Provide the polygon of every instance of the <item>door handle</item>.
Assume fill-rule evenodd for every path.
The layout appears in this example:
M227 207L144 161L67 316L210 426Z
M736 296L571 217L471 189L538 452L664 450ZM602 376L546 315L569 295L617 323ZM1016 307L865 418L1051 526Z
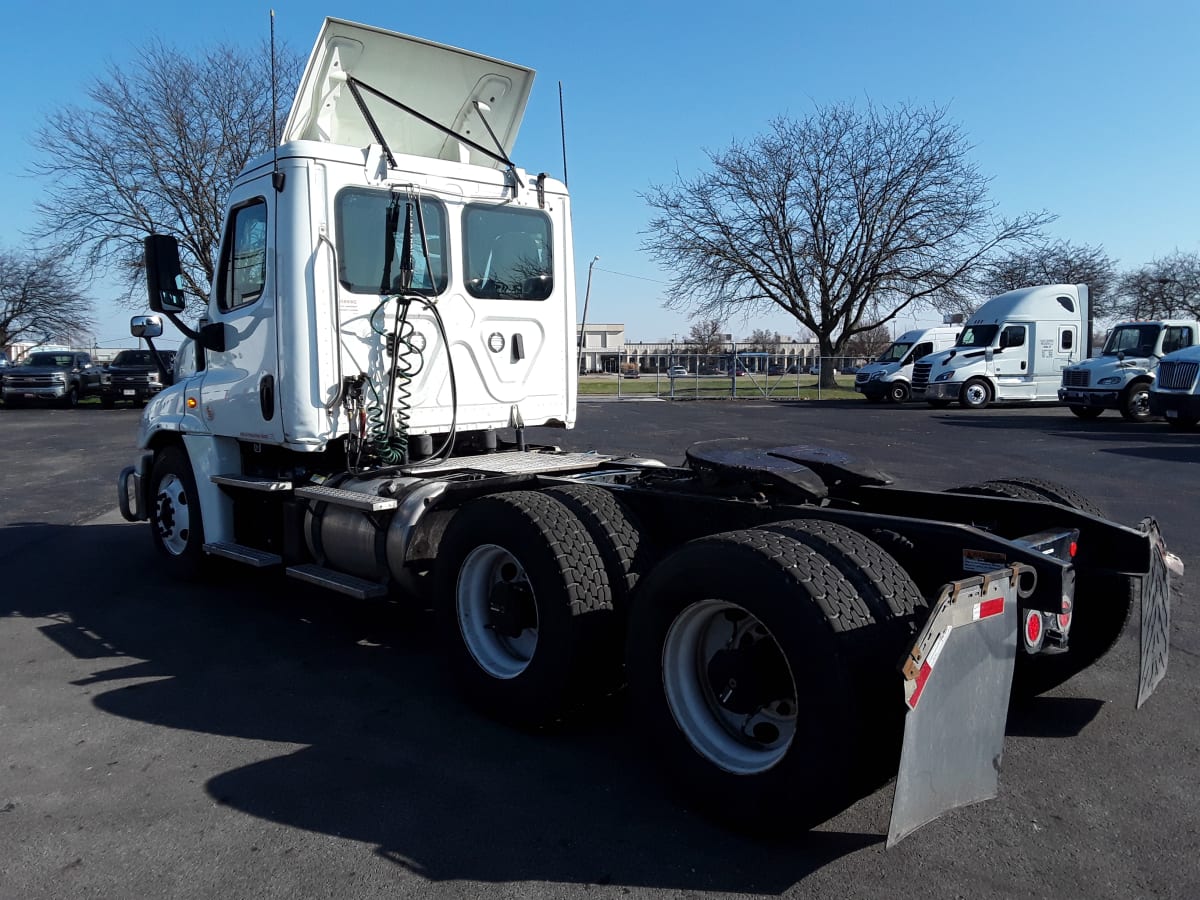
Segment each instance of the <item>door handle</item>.
M264 421L271 421L274 414L274 379L272 374L266 374L260 381L260 408Z

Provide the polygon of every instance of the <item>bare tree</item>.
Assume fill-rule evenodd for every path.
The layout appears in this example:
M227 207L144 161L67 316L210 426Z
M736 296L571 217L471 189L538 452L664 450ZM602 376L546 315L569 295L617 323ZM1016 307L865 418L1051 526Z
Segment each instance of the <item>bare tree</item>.
M874 329L857 334L848 340L845 345L844 355L855 360L859 359L872 360L880 355L893 341L886 325L880 325Z
M713 355L725 352L729 348L722 320L717 318L709 318L694 322L690 327L687 339L690 346L694 348L696 353L704 355Z
M225 200L233 181L249 158L270 148L272 135L272 89L268 51L220 44L192 59L159 41L146 46L129 64L113 64L86 89L87 105L54 110L36 133L32 142L41 155L32 172L49 180L47 191L37 207L43 221L36 235L71 250L90 268L115 274L128 288L125 300L132 305L142 305L142 239L150 232L173 233L179 240L186 292L196 298L207 298L212 281ZM287 99L299 77L300 58L286 48L277 53L279 95Z
M1137 270L1124 274L1119 280L1118 299L1111 312L1116 316L1146 319L1179 317L1200 318L1200 253L1176 251L1170 255L1156 259Z
M893 109L834 104L800 121L779 117L765 134L709 156L713 170L668 186L655 185L643 196L655 211L644 247L665 267L675 272L670 285L674 303L704 315L725 315L758 307L783 309L815 334L822 357L838 356L847 339L888 322L911 304L929 301L962 288L969 272L1001 249L1036 232L1051 217L1029 213L1013 219L1001 218L987 195L988 180L968 158L969 145L944 108L901 105Z
M52 338L70 341L71 337L90 335L93 325L90 302L74 287L80 281L57 254L40 254L34 251L11 251L0 248L0 349L20 340L42 341Z
M769 353L777 353L782 343L782 337L779 332L774 332L767 329L757 329L745 340L751 345L751 349Z
M1041 284L1065 284L1086 283L1089 287L1090 304L1094 315L1105 316L1113 306L1118 279L1115 262L1107 256L1100 246L1074 245L1067 241L1059 240L1033 244L988 261L976 273L974 281L982 296L988 297L1016 289ZM967 312L971 310L943 306L943 312Z

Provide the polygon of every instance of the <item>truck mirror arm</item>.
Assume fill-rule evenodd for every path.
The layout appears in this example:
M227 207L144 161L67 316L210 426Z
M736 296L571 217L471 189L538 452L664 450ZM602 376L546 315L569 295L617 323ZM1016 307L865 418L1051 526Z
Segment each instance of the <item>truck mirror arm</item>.
M224 352L226 348L226 333L224 323L212 323L204 325L198 330L191 327L181 320L176 313L166 310L162 310L170 320L185 336L194 340L201 346L208 350L219 352Z

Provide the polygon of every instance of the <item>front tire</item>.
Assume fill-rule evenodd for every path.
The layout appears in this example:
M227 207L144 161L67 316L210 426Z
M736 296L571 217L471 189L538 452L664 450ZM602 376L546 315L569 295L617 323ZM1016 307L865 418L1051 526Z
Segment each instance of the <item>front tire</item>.
M613 636L615 623L611 591L602 556L582 523L559 500L536 491L515 491L472 500L456 512L439 545L436 575L439 610L455 677L468 700L488 715L529 727L544 724L597 693L603 682L597 674L619 668L619 645Z
M1068 407L1071 413L1077 417L1084 420L1090 420L1099 417L1104 411L1102 407L1092 407L1072 405Z
M1150 381L1134 381L1125 391L1122 395L1120 405L1120 412L1123 418L1129 421L1147 421L1152 417L1150 406Z
M907 382L899 381L891 383L888 388L888 392L887 396L888 400L894 403L904 403L908 401L910 397L910 388Z
M79 402L79 390L77 386L72 385L68 389L61 401L62 406L69 409L77 407Z
M961 390L959 401L961 406L968 409L979 410L986 409L992 400L992 390L987 381L981 378L972 378L966 382Z
M201 574L205 565L203 522L196 484L186 451L181 446L169 446L159 452L152 469L149 511L149 521L154 544L176 574L185 578L195 578Z

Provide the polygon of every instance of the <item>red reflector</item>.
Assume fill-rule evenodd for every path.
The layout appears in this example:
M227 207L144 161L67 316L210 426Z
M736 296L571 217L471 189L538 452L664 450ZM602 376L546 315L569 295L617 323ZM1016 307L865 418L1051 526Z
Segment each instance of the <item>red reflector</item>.
M927 661L922 664L922 666L915 681L915 686L912 694L907 703L910 709L915 709L925 685L932 671L931 665Z
M1076 556L1078 547L1076 542L1072 541L1069 546L1069 554L1072 559Z
M1064 614L1059 614L1057 618L1058 618L1059 629L1065 633L1070 627L1072 615L1069 612Z
M1026 625L1026 635L1028 643L1032 645L1036 645L1041 637L1042 623L1040 614L1034 612L1027 616Z
M981 619L1000 614L1004 611L1004 597L997 597L981 602L977 607L977 619Z

